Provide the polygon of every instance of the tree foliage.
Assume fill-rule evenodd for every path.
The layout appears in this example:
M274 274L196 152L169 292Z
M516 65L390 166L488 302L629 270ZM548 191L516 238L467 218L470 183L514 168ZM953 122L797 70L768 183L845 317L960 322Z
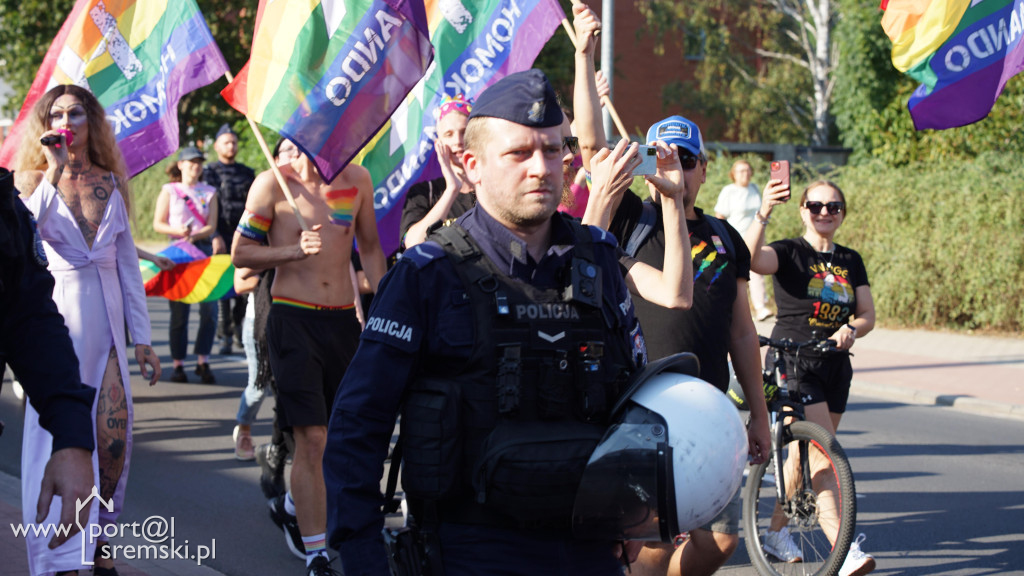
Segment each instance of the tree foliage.
M974 158L989 152L1019 154L1024 150L1020 128L1024 123L1024 77L1019 76L1010 80L988 117L968 126L939 131L935 130L916 131L907 108L909 98L917 86L915 82L894 69L891 62L891 43L879 25L882 13L874 0L842 0L843 18L836 30L844 56L836 72L837 84L835 107L836 122L841 132L843 144L854 149L854 161L878 158L892 165L904 165L920 161L936 161Z
M637 34L652 34L660 51L673 50L686 52L688 39L698 36L703 44L703 56L694 79L669 85L662 94L667 101L687 93L687 106L709 117L728 139L825 144L832 143L832 125L829 111L834 85L833 71L839 52L831 34L837 19L834 0L702 0L690 2L671 0L636 0L636 6L646 20L647 28Z

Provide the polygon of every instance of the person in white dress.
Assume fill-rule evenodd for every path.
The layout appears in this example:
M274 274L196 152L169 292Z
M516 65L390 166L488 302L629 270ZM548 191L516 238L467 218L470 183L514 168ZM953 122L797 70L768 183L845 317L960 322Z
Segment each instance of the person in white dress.
M72 84L55 87L41 97L33 109L16 165L19 191L37 221L49 269L56 281L53 297L70 333L79 362L82 382L98 390L93 410L96 451L93 456L97 476L95 485L101 498L112 503L110 510L93 501L88 522L102 526L116 524L123 503L132 447L132 397L129 376L125 326L132 338L136 360L152 386L160 376L159 360L151 347L150 324L138 258L130 230L130 201L125 164L101 104L86 90ZM85 567L81 559L95 557L94 575L117 574L105 542L85 538L86 551L77 537L50 551L47 538L26 537L31 574L74 574ZM26 524L36 520L35 504L53 439L40 424L38 414L29 405L26 410L22 458L23 517ZM59 523L60 505L54 503L44 523ZM43 145L40 138L57 137L49 145Z

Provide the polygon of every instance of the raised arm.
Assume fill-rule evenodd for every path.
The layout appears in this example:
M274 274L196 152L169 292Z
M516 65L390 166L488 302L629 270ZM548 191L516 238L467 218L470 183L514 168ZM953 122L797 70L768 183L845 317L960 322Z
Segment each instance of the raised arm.
M771 275L778 271L779 264L777 254L773 248L764 245L765 237L765 231L770 221L772 212L776 206L785 203L790 198L790 189L779 180L769 180L764 189L761 207L754 217L754 221L743 234L744 240L751 255L751 270L756 273L764 275Z
M463 185L463 181L456 173L452 166L451 157L452 151L439 139L435 141L434 146L438 161L445 179L445 190L436 203L428 209L423 216L409 227L404 237L404 248L410 248L425 241L429 227L435 223L446 219Z
M375 293L386 271L386 259L382 248L380 244L373 202L373 188L371 176L367 170L360 166L352 166L361 172L356 179L359 198L359 212L356 218L355 227L355 235L360 253L360 259L365 275Z
M653 194L659 196L663 215L665 242L665 254L661 270L642 263L632 266L627 274L626 280L645 300L667 308L690 309L693 301L693 270L691 250L683 200L685 184L677 147L657 140L658 156L658 173L645 177Z
M595 154L608 146L606 134L604 134L600 114L601 110L595 75L594 55L598 37L593 33L601 29L601 23L595 12L583 3L573 4L574 23L577 39L577 47L575 53L575 76L573 105L575 114L575 125L576 135L579 139L584 170L591 170L591 160Z

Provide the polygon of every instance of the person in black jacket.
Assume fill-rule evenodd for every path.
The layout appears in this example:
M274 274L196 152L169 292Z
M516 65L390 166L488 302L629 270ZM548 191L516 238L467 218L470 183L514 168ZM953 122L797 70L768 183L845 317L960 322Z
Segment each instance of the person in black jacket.
M95 484L91 453L95 448L91 411L96 390L81 383L78 363L69 333L51 296L55 281L47 269L47 261L30 212L17 196L12 173L0 166L0 373L8 363L21 383L31 404L39 412L41 425L53 435L52 451L46 466L37 508L37 523L44 520L54 496L60 496L62 501L60 523L73 527L67 534L54 535L48 548L55 549L78 532L78 526L88 522L89 507L84 507L76 518L76 500L86 501Z
M217 227L217 234L213 239L214 254L231 254L233 234L243 213L249 189L256 177L253 169L235 160L238 149L238 136L228 124L223 124L217 133L214 146L218 161L208 163L204 168L201 180L217 189L217 201L219 205ZM222 343L220 354L232 354L232 343L242 350L242 327L245 314L247 296L242 296L220 300L220 323L218 327L218 335Z

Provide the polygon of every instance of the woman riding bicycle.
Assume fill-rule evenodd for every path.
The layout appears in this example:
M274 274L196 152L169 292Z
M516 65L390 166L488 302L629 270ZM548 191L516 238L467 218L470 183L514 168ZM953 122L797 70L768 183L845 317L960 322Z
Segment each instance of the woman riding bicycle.
M772 338L788 338L798 341L827 338L836 342L836 352L818 352L809 347L800 352L798 357L786 356L790 396L804 404L806 419L820 425L834 434L846 409L852 378L852 369L848 352L858 338L867 334L874 326L875 312L866 270L859 253L834 243L834 236L847 215L845 196L837 185L828 181L815 181L804 190L799 205L805 232L801 237L779 240L764 246L765 229L775 207L789 200L791 191L779 180L770 180L765 188L761 208L743 237L751 253L751 271L772 276L778 311ZM875 566L872 557L862 552L855 541L839 575L867 574ZM784 542L780 542L783 554L789 542L783 527Z

